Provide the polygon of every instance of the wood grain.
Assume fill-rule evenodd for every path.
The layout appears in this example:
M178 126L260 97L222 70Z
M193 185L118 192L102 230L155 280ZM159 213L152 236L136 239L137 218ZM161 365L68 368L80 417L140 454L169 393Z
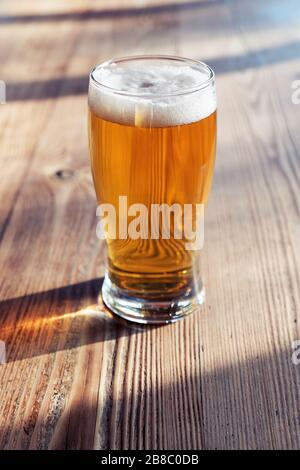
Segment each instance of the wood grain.
M0 106L1 190L0 222L1 226L0 339L0 364L0 449L300 449L300 367L292 363L292 341L300 338L299 323L299 201L300 107L291 102L291 82L299 78L299 40L300 6L297 0L176 2L172 0L111 2L85 0L68 1L21 2L4 0L0 5L1 77L7 84L8 102ZM96 237L95 198L90 175L86 130L86 76L93 65L110 57L138 53L169 53L201 58L216 68L219 105L219 143L214 185L206 217L205 247L200 264L207 293L206 304L196 314L177 324L158 328L135 327L118 321L97 302L106 252Z

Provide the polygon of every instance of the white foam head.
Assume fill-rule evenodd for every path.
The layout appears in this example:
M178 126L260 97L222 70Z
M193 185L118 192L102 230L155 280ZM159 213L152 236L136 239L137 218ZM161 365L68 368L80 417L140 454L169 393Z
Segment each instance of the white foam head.
M213 113L216 109L216 98L213 80L209 80L208 72L200 68L182 63L180 65L148 64L137 65L129 60L126 67L111 62L98 67L93 71L89 89L89 105L94 113L105 120L126 125L131 125L143 127L163 127L187 124L201 120Z

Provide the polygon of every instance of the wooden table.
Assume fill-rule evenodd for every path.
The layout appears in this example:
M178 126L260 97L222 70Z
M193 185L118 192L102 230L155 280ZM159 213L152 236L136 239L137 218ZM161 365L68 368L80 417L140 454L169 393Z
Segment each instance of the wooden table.
M269 0L137 1L48 0L43 2L2 0L0 24L0 78L7 83L7 103L0 106L1 188L1 247L0 382L0 447L6 449L247 449L300 448L300 366L292 362L292 342L299 339L299 202L300 106L292 103L292 82L300 77L300 4L298 0ZM117 321L100 305L96 306L105 256L103 247L96 237L96 204L89 166L86 129L87 74L93 65L111 57L139 53L169 53L201 58L216 69L219 104L219 144L214 184L206 217L205 245L201 265L207 293L206 305L184 321L169 326L153 328L134 327Z

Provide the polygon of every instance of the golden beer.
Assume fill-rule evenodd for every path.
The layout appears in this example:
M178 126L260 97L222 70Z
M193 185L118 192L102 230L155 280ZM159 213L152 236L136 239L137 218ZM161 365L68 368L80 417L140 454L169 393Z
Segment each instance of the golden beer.
M191 305L203 302L203 292L198 270L199 250L186 250L186 236L179 238L174 235L174 227L182 222L170 211L170 236L167 240L160 235L156 240L150 237L134 239L119 236L119 196L126 196L128 208L136 203L147 207L149 235L151 231L151 208L153 204L184 207L187 203L193 206L206 203L212 180L215 156L216 138L216 113L213 90L204 90L198 100L204 111L197 110L197 97L185 99L175 94L156 102L150 94L130 96L108 97L110 90L91 90L93 82L90 86L89 113L89 141L92 172L98 203L113 205L116 209L116 238L106 237L108 252L108 271L104 284L104 301L111 309L125 318L143 322L156 322L171 321L189 312ZM176 100L189 117L189 109L196 111L192 115L193 122L182 122L182 112L178 118L176 112ZM128 215L128 224L135 217ZM149 81L144 88L149 89ZM114 111L114 103L119 107ZM165 113L170 109L170 114Z

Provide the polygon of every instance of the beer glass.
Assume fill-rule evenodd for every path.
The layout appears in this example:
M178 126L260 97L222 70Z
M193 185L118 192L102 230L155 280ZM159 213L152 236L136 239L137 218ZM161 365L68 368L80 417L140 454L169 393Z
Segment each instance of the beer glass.
M90 74L88 99L89 113L89 142L92 174L98 203L97 213L99 217L97 232L100 238L105 238L108 255L107 269L102 288L102 300L110 310L128 320L143 323L166 323L174 321L188 314L204 301L204 291L199 270L199 258L203 242L203 208L206 203L211 184L215 158L216 136L216 99L214 73L209 66L199 61L171 56L135 56L111 60L95 67Z

